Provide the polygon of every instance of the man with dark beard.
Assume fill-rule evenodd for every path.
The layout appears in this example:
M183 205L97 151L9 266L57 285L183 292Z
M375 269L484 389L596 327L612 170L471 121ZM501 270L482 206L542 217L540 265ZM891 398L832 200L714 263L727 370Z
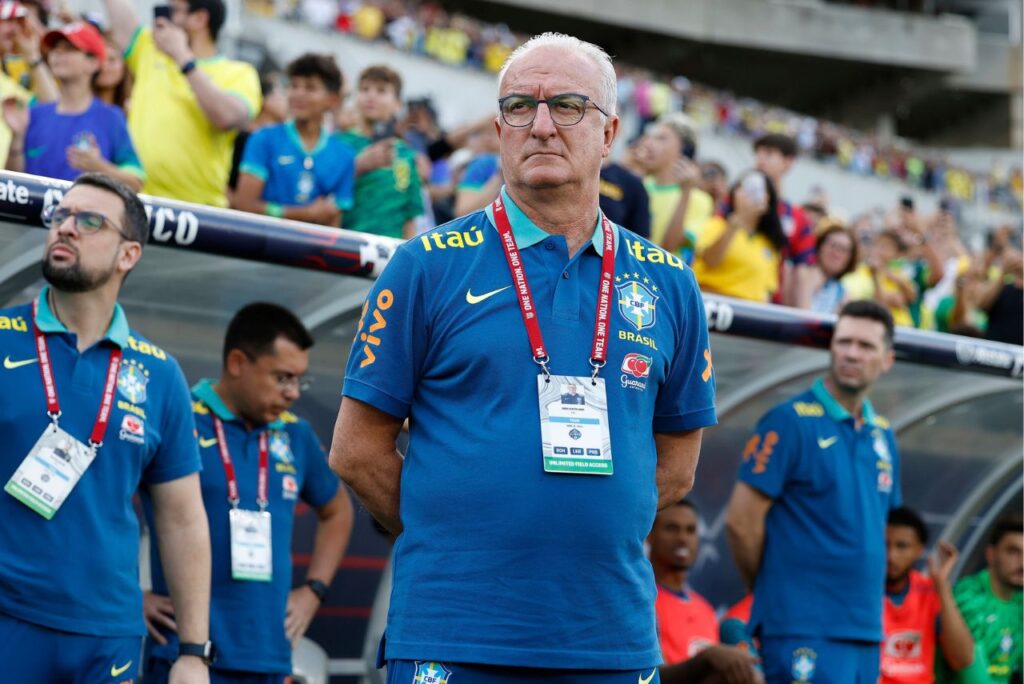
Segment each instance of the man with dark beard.
M44 217L49 226L42 271L48 283L33 302L0 312L0 354L3 358L0 404L0 476L5 484L0 503L0 659L4 664L4 681L47 683L136 680L144 626L138 577L139 529L130 500L140 485L148 488L155 507L155 523L183 647L170 679L173 684L206 684L207 676L210 563L209 534L199 486L200 463L187 384L175 359L130 329L117 297L125 277L139 261L149 229L144 207L134 192L107 176L85 173Z
M889 511L901 505L899 459L890 423L876 414L866 397L879 377L890 369L894 361L892 316L875 302L854 301L841 309L830 344L831 370L809 390L773 408L761 420L743 452L739 478L727 510L727 536L740 573L755 594L749 630L759 640L766 682L871 683L878 681L886 562L885 529Z

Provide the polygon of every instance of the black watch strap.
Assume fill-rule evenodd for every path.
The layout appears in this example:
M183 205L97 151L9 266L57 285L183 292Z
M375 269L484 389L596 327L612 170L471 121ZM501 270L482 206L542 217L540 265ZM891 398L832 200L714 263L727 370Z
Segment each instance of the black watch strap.
M305 583L306 586L310 588L317 597L321 603L324 601L329 589L329 587L322 581L315 579L308 579Z
M216 650L211 640L204 643L191 643L183 642L179 644L178 656L192 656L200 658L207 666L212 665L216 657Z

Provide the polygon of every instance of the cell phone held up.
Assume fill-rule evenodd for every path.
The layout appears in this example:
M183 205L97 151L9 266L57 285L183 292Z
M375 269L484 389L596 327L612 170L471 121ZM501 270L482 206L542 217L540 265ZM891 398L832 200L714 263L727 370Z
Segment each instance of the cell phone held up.
M744 179L741 186L743 193L753 202L759 202L764 201L767 197L767 183L765 177L759 172L751 172Z
M390 120L376 122L373 126L372 133L373 142L376 142L396 137L396 123L395 119L388 119Z
M169 20L171 20L172 12L172 7L168 4L158 4L153 7L153 12L154 20L162 18Z

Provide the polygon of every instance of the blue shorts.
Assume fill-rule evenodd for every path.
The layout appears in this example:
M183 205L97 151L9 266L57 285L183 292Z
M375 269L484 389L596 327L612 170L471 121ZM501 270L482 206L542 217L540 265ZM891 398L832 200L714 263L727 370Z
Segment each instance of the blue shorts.
M790 684L807 682L817 684L877 684L880 672L880 644L872 642L827 640L808 637L762 637L760 641L760 651L766 684Z
M286 676L281 674L254 673L223 670L219 670L214 667L210 669L210 684L281 684L286 681ZM164 659L151 657L146 660L144 671L144 684L167 684L172 663Z
M138 681L138 666L141 656L141 637L104 637L58 631L16 619L8 615L0 614L0 660L2 664L2 679L6 682L31 682L35 684L119 684Z
M461 663L443 663L426 661L388 660L386 684L632 684L661 684L657 666L652 666L643 670L572 670L485 665Z

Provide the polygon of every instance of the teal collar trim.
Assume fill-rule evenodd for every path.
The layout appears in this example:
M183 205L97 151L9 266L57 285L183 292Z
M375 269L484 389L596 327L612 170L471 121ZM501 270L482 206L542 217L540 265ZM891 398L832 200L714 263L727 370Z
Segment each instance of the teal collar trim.
M504 185L500 192L518 248L524 250L542 241L551 235L533 223L529 218L515 203L509 196ZM600 229L603 213L599 208L599 213L591 242L598 254L603 256L603 233ZM618 252L620 239L618 226L612 221L614 245L614 249ZM492 225L496 226L492 205L489 204L484 210Z
M49 334L69 332L65 325L61 323L52 310L48 303L49 285L43 287L38 297L39 304L38 313L35 323L42 332ZM126 316L121 305L116 303L111 321L104 338L112 342L119 347L123 348L128 346L128 340L130 332Z
M312 150L307 150L292 118L285 123L286 132L288 136L300 151L307 156L314 157L325 148L329 139L329 135L325 129L321 127L319 138L317 142Z
M193 396L207 406L217 417L226 422L237 420L237 418L227 407L214 388L214 380L205 378L195 384L191 389ZM280 418L266 425L269 429L278 430L284 429L285 425Z
M829 417L837 422L854 419L848 410L836 401L825 386L823 379L819 378L812 387L812 392L817 400L822 404ZM874 426L876 414L870 401L865 399L862 404L863 423Z

